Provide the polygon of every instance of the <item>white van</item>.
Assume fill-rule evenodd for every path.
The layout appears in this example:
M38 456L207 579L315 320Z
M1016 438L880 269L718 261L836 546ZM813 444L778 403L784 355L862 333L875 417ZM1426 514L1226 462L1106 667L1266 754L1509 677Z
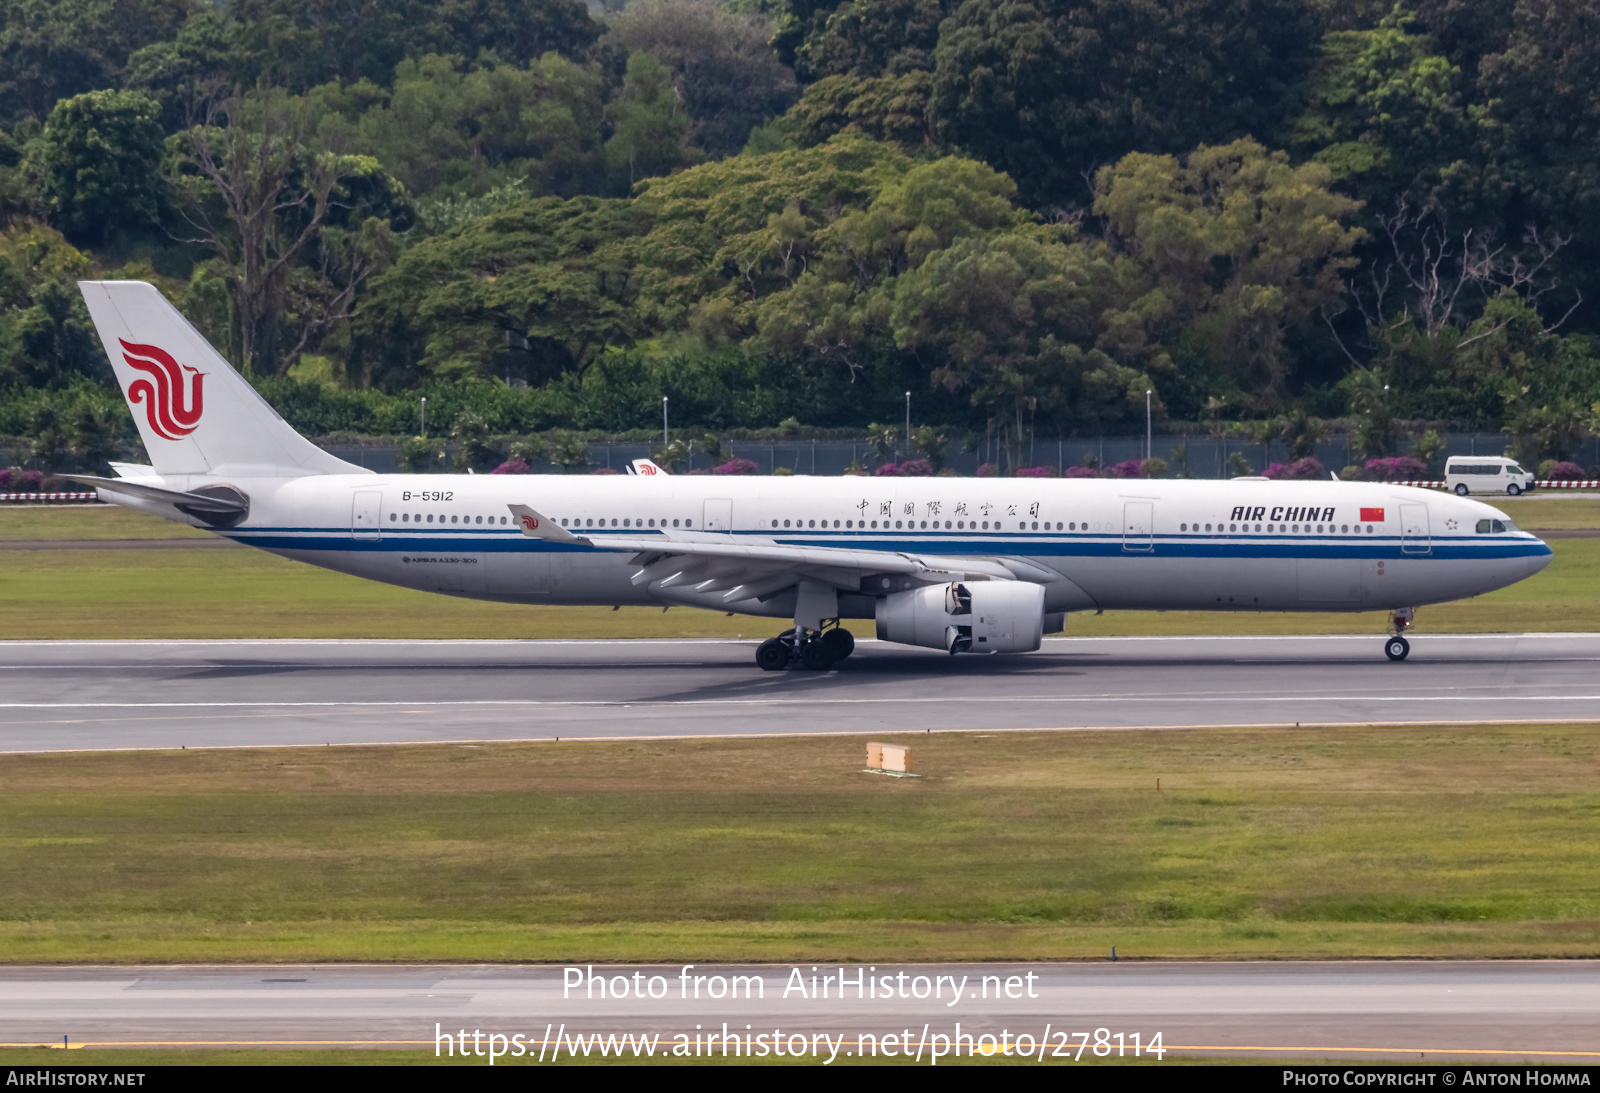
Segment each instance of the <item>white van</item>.
M1445 476L1446 488L1462 496L1472 493L1504 493L1514 497L1534 487L1534 475L1524 469L1514 460L1502 457L1455 456L1448 458Z

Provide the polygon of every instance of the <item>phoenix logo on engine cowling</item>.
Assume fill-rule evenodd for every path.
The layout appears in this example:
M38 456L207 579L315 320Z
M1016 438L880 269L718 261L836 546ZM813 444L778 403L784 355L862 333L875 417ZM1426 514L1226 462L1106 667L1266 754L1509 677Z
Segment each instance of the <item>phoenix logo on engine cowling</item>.
M156 346L129 342L119 338L126 363L137 371L147 374L151 379L137 378L128 384L128 398L132 404L145 404L148 424L162 439L175 440L188 436L200 422L203 405L203 373L190 366L179 364L170 354ZM192 374L187 399L185 395L185 372Z

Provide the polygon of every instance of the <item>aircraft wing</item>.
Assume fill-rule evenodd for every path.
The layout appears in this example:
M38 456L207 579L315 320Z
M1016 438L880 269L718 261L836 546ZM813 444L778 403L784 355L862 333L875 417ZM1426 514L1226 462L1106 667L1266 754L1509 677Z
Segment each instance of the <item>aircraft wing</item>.
M1000 558L947 557L909 552L787 544L768 539L710 533L664 531L656 535L575 535L522 504L508 506L524 535L603 550L635 553L633 583L662 589L691 585L699 593L724 592L724 602L766 597L803 579L828 584L842 591L872 593L914 585L979 578L1047 583L1062 579L1060 575L1020 559Z

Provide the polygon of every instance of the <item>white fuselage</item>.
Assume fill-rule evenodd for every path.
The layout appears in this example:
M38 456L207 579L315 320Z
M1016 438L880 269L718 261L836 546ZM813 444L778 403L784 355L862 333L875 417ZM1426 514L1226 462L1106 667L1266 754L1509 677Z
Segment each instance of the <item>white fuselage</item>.
M1060 577L1044 582L1047 612L1110 609L1350 611L1407 607L1479 595L1524 579L1549 564L1550 548L1485 504L1437 492L1382 484L1308 481L1213 481L822 477L351 475L272 479L166 476L169 487L186 491L225 481L249 495L249 517L220 534L283 556L390 584L480 599L547 604L676 604L783 617L793 610L794 594L730 605L718 593L635 584L636 554L526 537L510 518L508 504L526 504L575 533L601 542L605 535L660 536L665 528L733 536L737 541L845 547L951 558L1019 559ZM841 617L873 617L874 587L840 590Z

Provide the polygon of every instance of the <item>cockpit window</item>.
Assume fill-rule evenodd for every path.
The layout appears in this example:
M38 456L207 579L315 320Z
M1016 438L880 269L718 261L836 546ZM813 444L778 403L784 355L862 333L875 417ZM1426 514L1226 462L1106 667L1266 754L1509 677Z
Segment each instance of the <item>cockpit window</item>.
M1496 519L1482 519L1476 522L1476 532L1480 534L1503 533L1514 529L1510 522Z

